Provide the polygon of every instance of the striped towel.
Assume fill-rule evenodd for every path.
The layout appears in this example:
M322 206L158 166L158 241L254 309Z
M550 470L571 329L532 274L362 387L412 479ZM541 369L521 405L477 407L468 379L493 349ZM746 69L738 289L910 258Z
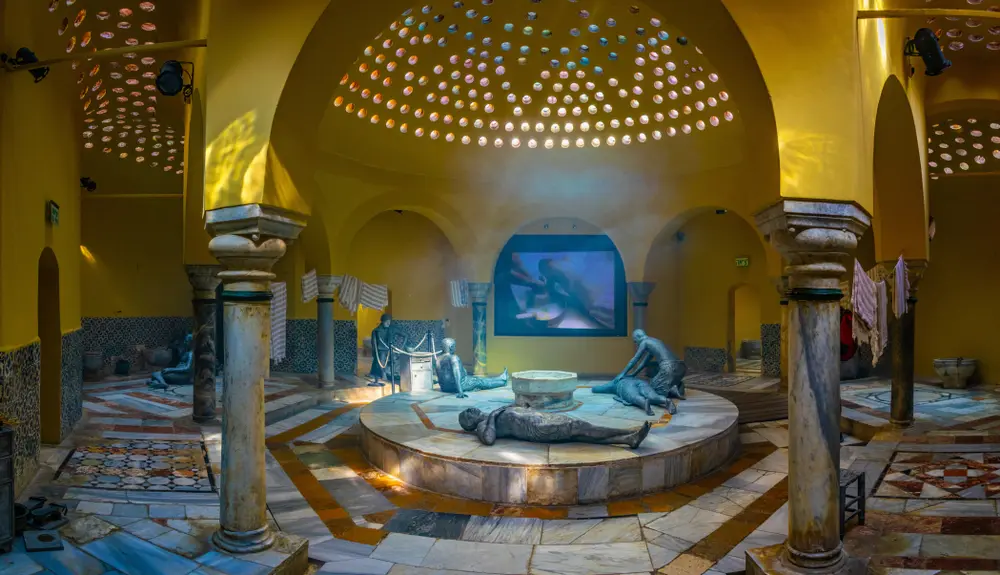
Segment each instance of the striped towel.
M301 281L302 302L305 303L312 301L318 297L317 273L315 269L314 269L302 276Z
M910 283L908 277L908 268L905 261L901 255L895 267L895 276L893 294L893 309L895 317L899 318L906 313L909 294Z
M271 282L271 290L273 295L270 306L271 316L271 327L270 354L272 362L280 362L286 357L286 328L287 306L287 285L283 282Z
M388 290L387 286L362 283L360 291L360 305L371 309L384 310L388 305Z
M855 326L860 321L864 323L866 327L871 328L876 325L877 317L877 302L876 284L867 274L859 262L855 260L853 284L851 290L851 303L854 315ZM859 333L856 328L855 333Z
M345 275L339 289L339 301L341 306L350 311L352 315L356 313L361 302L361 283L359 279L353 276Z
M887 347L889 338L887 317L888 311L888 307L887 286L885 281L876 283L877 303L878 308L876 324L873 328L870 338L870 343L872 350L873 357L872 362L873 367L877 364Z
M465 308L469 307L469 290L467 280L452 280L450 283L450 293L452 306L455 308Z

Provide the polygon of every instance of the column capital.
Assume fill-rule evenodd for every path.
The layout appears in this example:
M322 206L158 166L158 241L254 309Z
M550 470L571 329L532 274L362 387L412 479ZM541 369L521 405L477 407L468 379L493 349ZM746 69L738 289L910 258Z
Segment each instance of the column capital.
M789 287L789 276L783 274L782 276L769 278L772 285L776 290L782 302L787 301L787 294Z
M342 276L328 275L317 275L317 284L318 298L333 299L335 293L341 282Z
M656 286L656 282L628 282L629 293L631 297L633 305L640 304L648 304L648 299L652 292Z
M229 234L215 237L209 242L209 250L223 265L226 269L217 275L224 283L227 292L268 292L269 283L276 275L270 272L274 264L285 254L286 246L284 239L277 238L261 239L256 233L251 237Z
M924 276L929 265L929 261L925 259L905 259L908 268L908 272L910 287L911 297L914 297Z
M870 215L856 203L785 199L763 210L756 215L756 222L760 231L788 262L786 269L789 279L789 292L792 296L809 294L809 298L839 295L839 281L846 272L849 256L856 250L858 241L871 224Z
M275 207L259 204L246 204L246 205L227 207L207 211L205 215L206 227L211 235L216 236L229 234L250 236L273 237L291 241L296 239L306 224L307 215Z
M489 292L491 287L491 283L483 282L468 282L469 296L472 303L487 303Z
M215 299L216 295L216 289L221 281L218 276L222 269L220 265L185 265L188 278L194 292L194 299L207 300Z

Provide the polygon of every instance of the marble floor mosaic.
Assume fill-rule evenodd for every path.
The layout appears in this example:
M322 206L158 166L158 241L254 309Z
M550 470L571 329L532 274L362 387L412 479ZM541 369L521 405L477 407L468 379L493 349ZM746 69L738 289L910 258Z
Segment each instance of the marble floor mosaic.
M213 491L215 487L205 448L201 441L133 440L82 446L76 448L57 473L55 484L108 489L163 491Z
M895 454L894 458L876 491L876 496L932 499L990 499L1000 497L1000 454L988 453L914 453L900 452Z
M956 389L946 390L938 386L925 383L916 383L914 395L915 415L916 421L938 427L950 427L967 422L980 420L1000 411L1000 394L993 388L982 387L960 390ZM843 382L841 386L842 406L886 421L888 421L891 399L891 383L888 379L871 378L862 380Z

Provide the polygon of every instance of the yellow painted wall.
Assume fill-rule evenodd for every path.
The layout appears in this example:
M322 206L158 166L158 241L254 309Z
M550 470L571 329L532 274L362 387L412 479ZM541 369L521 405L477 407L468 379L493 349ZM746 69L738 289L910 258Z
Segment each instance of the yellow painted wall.
M761 336L760 327L760 296L755 286L749 285L744 285L735 290L735 346L734 350L738 353L741 342L747 340L760 340Z
M64 332L80 328L79 266L80 210L79 167L80 135L71 104L75 87L72 71L65 67L52 70L45 82L35 84L28 73L0 74L0 261L0 349L20 348L38 338L36 313L38 264L42 250L47 246L52 248L58 260L60 281L61 323ZM43 3L0 1L2 20L2 43L6 50L30 45L41 56L62 52L61 41L53 31L47 10ZM55 200L60 206L60 224L56 227L47 226L44 214L47 200Z
M183 201L179 197L162 199L108 199L86 198L83 203L83 228L81 242L93 256L92 262L84 258L80 287L83 297L83 315L89 317L187 316L191 314L191 288L185 272L182 252L183 216Z
M997 383L1000 378L1000 348L996 344L996 331L1000 318L995 295L996 287L1000 281L1000 269L994 263L994 257L1000 247L998 236L991 232L1000 218L1000 206L996 194L1000 181L998 176L944 178L934 183L931 197L937 232L933 245L934 257L919 287L916 321L916 351L915 368L917 377L935 377L932 362L934 358L965 357L978 359L982 376L986 382Z

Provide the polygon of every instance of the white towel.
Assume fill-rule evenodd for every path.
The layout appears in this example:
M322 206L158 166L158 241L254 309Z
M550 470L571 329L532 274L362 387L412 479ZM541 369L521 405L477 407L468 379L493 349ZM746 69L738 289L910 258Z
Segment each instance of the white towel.
M372 309L376 309L380 311L384 310L388 305L388 286L362 283L360 291L360 305Z
M465 308L469 307L469 292L467 280L452 280L450 283L450 293L452 305L455 308Z
M877 364L888 345L888 307L889 303L887 286L885 282L881 281L876 284L877 296L877 321L871 332L870 341L873 356L872 363L873 367Z
M908 277L908 268L905 261L901 255L895 267L895 274L893 296L893 308L895 317L899 318L906 313L910 285Z
M270 306L271 318L271 331L270 350L271 360L275 362L280 362L285 358L286 352L286 334L287 300L287 285L283 282L271 282L271 290L273 295Z
M312 301L318 297L317 273L315 269L314 269L302 276L301 281L302 302L305 303Z
M361 290L361 283L359 279L353 276L345 275L339 288L339 301L340 305L349 311L352 315L356 313L360 304Z
M866 328L870 329L875 325L877 309L876 296L876 285L867 274L859 262L855 260L853 283L851 290L851 302L854 316L853 325L855 333L859 333L858 323L863 322Z

